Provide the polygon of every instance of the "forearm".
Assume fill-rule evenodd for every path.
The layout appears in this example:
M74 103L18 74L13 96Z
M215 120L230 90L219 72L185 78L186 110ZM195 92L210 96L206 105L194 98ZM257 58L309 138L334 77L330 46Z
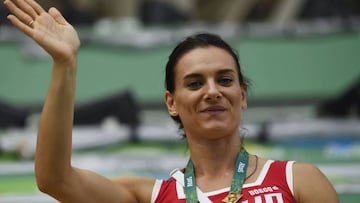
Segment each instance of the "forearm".
M52 77L47 96L43 107L38 130L35 164L35 169L37 181L40 188L55 184L52 183L61 183L70 171L71 167L71 141L73 122L74 101L76 77L76 67L77 63L76 59L74 61L65 65L54 63L53 68Z

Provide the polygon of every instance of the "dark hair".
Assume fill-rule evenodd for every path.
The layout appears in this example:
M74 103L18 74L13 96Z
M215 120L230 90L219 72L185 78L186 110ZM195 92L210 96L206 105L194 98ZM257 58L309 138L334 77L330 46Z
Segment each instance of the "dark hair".
M182 41L174 48L169 57L166 65L165 86L166 90L168 90L172 94L175 90L175 68L179 60L183 55L196 48L204 47L213 46L226 50L233 58L236 64L237 68L240 85L246 89L247 89L248 85L248 81L242 73L237 52L227 43L219 36L214 34L208 33L202 33L189 36L184 40ZM179 129L183 129L183 126L179 116L171 116L179 125Z

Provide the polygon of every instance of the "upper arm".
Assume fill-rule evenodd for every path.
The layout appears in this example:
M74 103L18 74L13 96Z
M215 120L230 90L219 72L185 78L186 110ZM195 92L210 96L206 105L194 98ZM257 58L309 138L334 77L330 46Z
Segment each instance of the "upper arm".
M117 186L118 187L122 188L126 188L127 192L133 197L131 198L135 198L136 202L147 202L145 203L151 202L152 193L154 188L155 180L150 178L131 176L122 176L124 177L120 177L112 179L112 180Z
M321 202L334 203L338 203L339 201L337 194L334 188L325 175L315 166L311 164L301 163L296 162L293 167L294 179L294 192L295 198L298 203L316 203Z
M119 203L123 202L126 203L131 203L150 202L152 190L155 180L143 177L122 177L110 179L90 171L81 169L74 169L72 173L60 189L50 195L54 196L57 199L62 202L82 202L93 203L103 202L110 203L114 202Z

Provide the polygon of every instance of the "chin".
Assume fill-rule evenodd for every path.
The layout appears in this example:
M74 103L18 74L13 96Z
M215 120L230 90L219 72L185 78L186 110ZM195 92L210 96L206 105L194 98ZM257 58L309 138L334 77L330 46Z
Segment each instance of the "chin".
M219 126L219 125L217 126L213 126L205 128L206 134L210 137L220 137L218 136L222 137L222 136L231 134L233 132L229 126L227 125L223 125Z

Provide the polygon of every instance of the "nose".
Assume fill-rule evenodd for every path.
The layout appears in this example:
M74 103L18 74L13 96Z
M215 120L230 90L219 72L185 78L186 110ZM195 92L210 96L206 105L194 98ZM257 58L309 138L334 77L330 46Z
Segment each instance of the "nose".
M220 91L219 88L215 82L211 81L208 81L206 87L207 85L206 91L204 96L206 100L210 101L215 100L217 100L221 98L222 96Z

